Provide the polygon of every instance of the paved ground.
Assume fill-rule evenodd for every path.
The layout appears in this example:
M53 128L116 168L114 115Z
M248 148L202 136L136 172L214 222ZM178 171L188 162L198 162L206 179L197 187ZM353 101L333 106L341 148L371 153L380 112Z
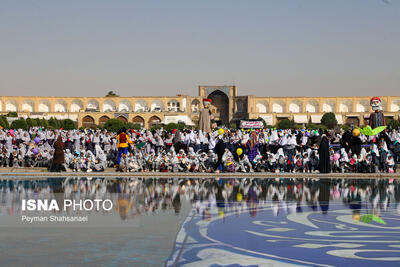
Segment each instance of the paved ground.
M0 168L0 177L37 177L35 178L44 177L65 177L72 176L101 177L154 177L152 178L160 177L164 177L176 178L174 177L208 178L212 177L221 178L246 178L250 177L265 178L343 178L362 179L375 178L400 179L400 172L391 174L387 173L368 173L364 174L360 173L331 173L327 174L313 173L270 173L266 172L256 173L184 173L169 173L151 172L127 173L115 172L115 169L109 168L104 172L99 173L93 172L89 173L83 172L73 172L53 173L49 172L44 168Z

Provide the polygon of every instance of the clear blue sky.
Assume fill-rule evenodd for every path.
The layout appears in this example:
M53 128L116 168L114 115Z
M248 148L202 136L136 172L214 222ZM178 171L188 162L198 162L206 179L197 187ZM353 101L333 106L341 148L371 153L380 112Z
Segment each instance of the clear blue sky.
M103 96L108 90L115 90L123 96L152 95L174 95L178 93L197 95L197 86L211 84L237 84L240 95L281 96L400 95L400 0L273 0L203 0L161 1L77 0L70 1L42 0L2 0L0 7L0 95Z

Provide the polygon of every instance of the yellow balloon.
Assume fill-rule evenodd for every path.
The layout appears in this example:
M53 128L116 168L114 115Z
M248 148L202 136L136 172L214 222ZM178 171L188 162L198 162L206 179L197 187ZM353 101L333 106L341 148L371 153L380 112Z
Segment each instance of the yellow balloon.
M241 202L242 201L243 197L241 193L237 193L237 202Z
M218 131L219 136L220 135L223 135L224 133L224 129L220 128Z
M352 131L353 136L359 136L360 134L360 130L356 128Z
M239 155L240 156L243 152L244 151L240 148L238 148L236 152L238 156Z
M352 216L355 221L360 221L360 215L359 214L355 214Z
M224 212L225 211L222 210L218 211L218 214L220 218L223 218L224 216Z

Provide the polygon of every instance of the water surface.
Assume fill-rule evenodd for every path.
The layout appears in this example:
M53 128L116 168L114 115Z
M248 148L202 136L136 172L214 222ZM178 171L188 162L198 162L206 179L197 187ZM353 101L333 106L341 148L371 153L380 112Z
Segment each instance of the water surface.
M92 178L78 177L25 180L14 177L0 181L0 234L1 242L0 257L2 265L13 266L95 265L108 266L156 266L169 265L207 266L217 264L224 266L233 264L263 266L267 265L338 266L349 265L362 266L396 266L400 261L400 190L398 180L380 179L279 179L241 178L230 179L202 178L195 179L147 178ZM64 200L111 200L114 207L109 211L74 211L70 209L55 211L22 211L22 199L55 200L63 207ZM88 217L88 222L24 222L20 219L24 216Z

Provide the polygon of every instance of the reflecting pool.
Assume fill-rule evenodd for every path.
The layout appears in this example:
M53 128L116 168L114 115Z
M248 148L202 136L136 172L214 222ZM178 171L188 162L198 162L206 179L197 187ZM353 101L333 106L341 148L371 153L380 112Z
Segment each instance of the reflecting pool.
M34 180L14 177L0 180L0 234L1 242L0 257L3 265L16 266L30 265L51 266L57 265L148 266L227 266L236 264L244 266L398 266L400 261L400 186L396 179L274 179L248 178L223 179L209 178L117 178L87 177L49 178ZM112 203L105 207L99 203Z

